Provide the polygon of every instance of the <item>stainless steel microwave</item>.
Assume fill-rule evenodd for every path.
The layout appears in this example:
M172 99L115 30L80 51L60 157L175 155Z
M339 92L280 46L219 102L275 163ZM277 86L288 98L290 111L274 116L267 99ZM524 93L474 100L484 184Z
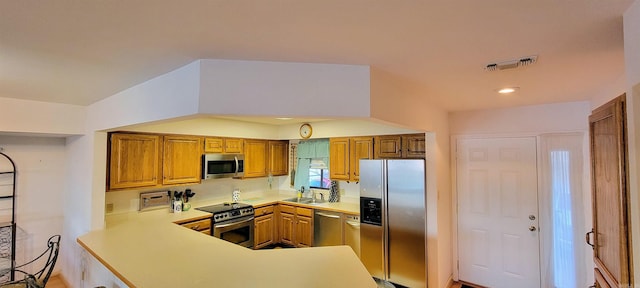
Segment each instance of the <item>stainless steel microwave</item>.
M229 178L241 178L244 174L244 155L240 154L203 154L202 159L202 179Z

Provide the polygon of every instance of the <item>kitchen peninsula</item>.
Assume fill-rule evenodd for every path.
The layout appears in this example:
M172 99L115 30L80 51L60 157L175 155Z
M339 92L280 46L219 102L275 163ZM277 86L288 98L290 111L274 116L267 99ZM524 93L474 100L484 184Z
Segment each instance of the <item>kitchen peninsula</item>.
M121 280L130 287L376 287L375 283L355 254L348 246L321 247L290 249L251 250L214 237L179 226L175 222L207 217L211 214L193 209L180 213L169 213L167 209L107 217L107 228L91 232L78 238L78 243ZM251 199L251 204L257 206L275 203L286 197L273 196L261 198ZM321 208L326 209L352 210L349 203L323 203Z

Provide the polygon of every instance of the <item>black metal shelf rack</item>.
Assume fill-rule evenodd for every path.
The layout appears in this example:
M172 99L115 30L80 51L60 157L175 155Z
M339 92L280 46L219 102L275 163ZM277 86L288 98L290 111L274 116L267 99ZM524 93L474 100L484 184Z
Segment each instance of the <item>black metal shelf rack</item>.
M14 272L16 256L16 236L17 230L15 213L16 195L16 169L15 162L6 154L0 151L0 217L2 217L0 224L0 283L8 281L13 281L15 276Z

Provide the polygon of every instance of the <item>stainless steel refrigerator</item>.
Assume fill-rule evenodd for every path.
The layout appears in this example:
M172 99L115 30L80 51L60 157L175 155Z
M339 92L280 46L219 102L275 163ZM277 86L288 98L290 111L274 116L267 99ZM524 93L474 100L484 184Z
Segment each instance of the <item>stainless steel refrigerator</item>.
M360 231L361 251L361 260L372 276L381 280L408 287L427 287L425 254L426 244L425 171L425 160L417 160L360 160L360 199L361 221Z

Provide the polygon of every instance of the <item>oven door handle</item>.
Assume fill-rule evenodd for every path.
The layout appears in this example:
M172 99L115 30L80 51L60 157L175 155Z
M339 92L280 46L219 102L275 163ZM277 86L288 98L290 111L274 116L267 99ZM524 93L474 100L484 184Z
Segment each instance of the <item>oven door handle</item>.
M252 221L254 220L254 217L251 217L247 219L239 222L235 222L227 224L219 225L215 225L214 223L214 229L223 228L240 224Z

